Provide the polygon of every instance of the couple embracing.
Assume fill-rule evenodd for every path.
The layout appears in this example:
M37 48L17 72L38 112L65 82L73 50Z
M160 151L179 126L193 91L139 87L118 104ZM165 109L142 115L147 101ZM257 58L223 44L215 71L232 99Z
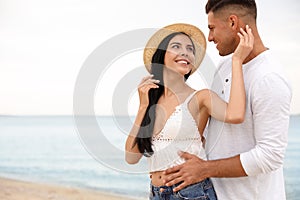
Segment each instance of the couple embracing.
M144 50L144 64L151 75L144 77L138 87L140 103L134 124L126 142L126 161L131 164L137 163L143 156L147 157L151 179L150 192L150 199L205 199L240 200L285 199L285 192L283 172L283 162L287 141L290 105L292 93L289 84L283 74L281 67L272 56L272 51L265 47L259 35L256 24L257 10L255 0L208 0L206 6L209 32L208 41L215 43L220 56L226 56L219 65L211 89L195 90L185 82L199 67L205 55L206 45L206 40L202 32L197 27L187 24L172 24L157 31L149 40ZM203 133L207 128L207 134Z

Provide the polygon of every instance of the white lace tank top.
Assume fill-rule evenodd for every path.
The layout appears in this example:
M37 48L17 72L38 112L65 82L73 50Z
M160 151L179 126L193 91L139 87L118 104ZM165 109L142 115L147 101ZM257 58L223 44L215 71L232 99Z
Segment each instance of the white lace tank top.
M196 123L188 108L188 104L197 91L196 91L187 97L185 101L176 107L175 110L167 120L161 132L156 135L152 137L152 146L154 153L151 157L147 158L150 172L161 171L177 165L181 164L185 162L178 154L179 150L190 153L196 155L201 158L206 160L206 155L202 143L200 134Z

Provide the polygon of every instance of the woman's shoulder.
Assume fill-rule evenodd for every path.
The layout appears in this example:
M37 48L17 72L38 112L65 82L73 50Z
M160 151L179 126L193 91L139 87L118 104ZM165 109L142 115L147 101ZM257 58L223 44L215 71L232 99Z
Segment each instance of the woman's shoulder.
M196 94L198 97L209 95L211 91L208 89L200 89L202 90L198 90L197 89Z
M212 90L206 89L200 89L202 90L197 90L196 95L195 95L197 98L198 102L200 106L204 104L205 101L210 99L211 91Z

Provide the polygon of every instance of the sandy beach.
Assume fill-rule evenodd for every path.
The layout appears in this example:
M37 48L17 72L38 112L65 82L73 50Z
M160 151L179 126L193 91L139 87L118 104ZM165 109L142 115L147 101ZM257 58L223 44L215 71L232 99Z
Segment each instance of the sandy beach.
M0 178L0 199L3 200L131 200L135 199L133 198L126 197L105 193L91 190L75 188L59 186L49 185L51 184L38 183L28 182L15 180L4 178Z

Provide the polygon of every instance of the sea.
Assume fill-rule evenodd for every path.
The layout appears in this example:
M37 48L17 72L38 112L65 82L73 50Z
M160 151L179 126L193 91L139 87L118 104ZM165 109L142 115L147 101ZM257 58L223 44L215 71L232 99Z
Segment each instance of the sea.
M72 116L0 116L0 176L20 180L91 189L105 192L133 197L138 197L138 199L147 199L148 195L150 179L147 170L147 164L144 157L138 165L129 165L124 160L124 149L127 136L134 119L134 117L124 117L102 116L93 117L93 120L88 120ZM300 115L293 115L290 120L289 133L289 141L286 153L284 165L284 170L287 198L289 200L293 200L300 199L300 167L299 163L300 153ZM88 128L83 126L90 126L95 128Z

